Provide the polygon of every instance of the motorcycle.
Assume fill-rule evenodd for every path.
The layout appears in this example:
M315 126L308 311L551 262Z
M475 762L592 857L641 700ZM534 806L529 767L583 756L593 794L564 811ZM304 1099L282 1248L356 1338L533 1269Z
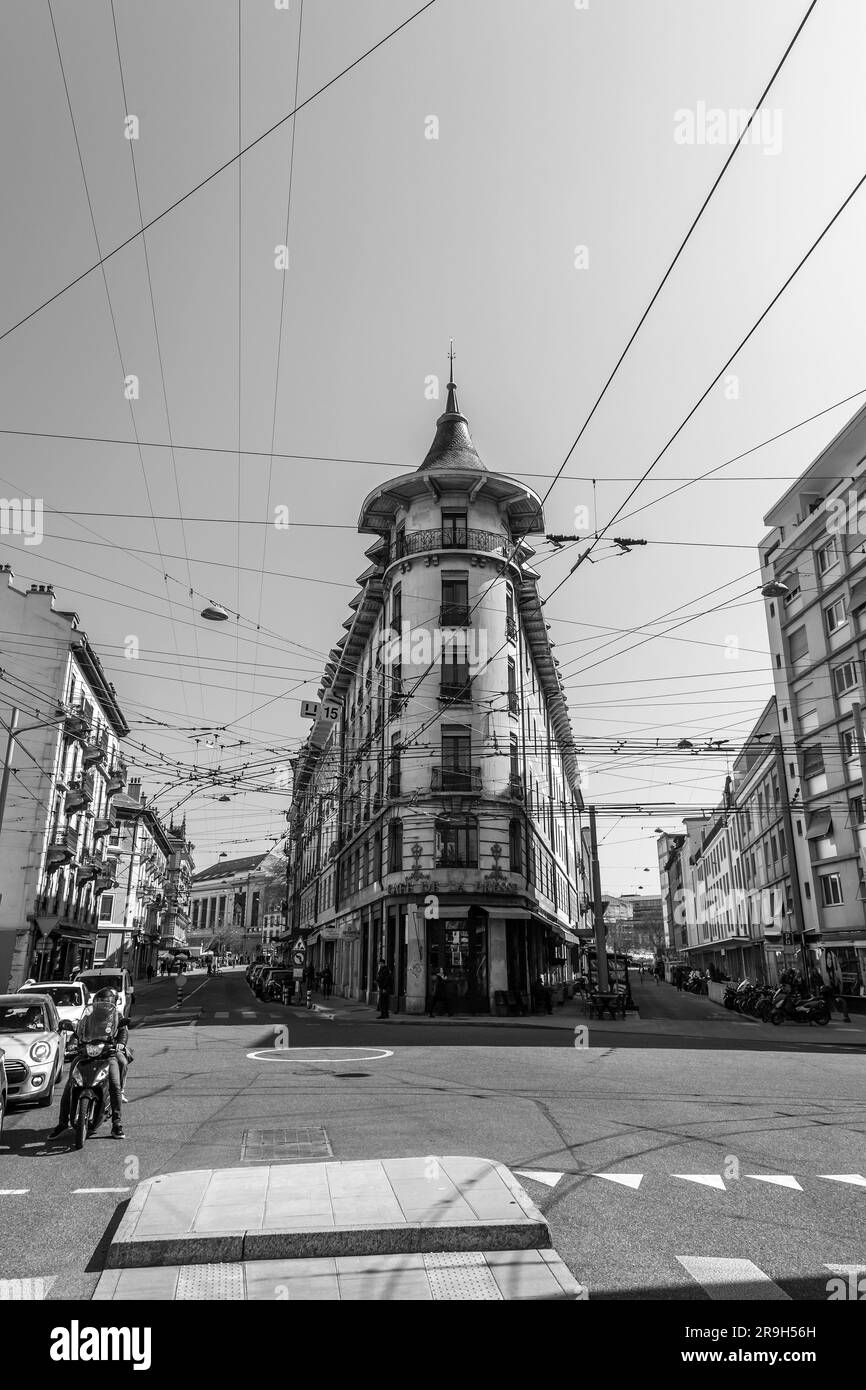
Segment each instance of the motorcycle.
M69 1120L74 1130L76 1148L80 1150L111 1113L109 1085L109 1069L117 1050L111 1022L93 1010L82 1016L77 1032L78 1053L70 1072L70 1099Z
M830 1017L828 1006L822 998L813 996L798 1000L783 987L774 994L770 1016L770 1022L777 1026L786 1021L805 1024L823 1026L829 1023Z

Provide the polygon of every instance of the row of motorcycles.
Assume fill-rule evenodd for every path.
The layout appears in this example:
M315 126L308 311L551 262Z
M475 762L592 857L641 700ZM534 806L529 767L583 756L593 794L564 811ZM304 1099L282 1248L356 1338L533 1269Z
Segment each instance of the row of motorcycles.
M830 1012L826 1001L821 996L798 994L792 980L783 978L778 986L762 985L752 982L747 979L737 984L730 982L726 988L723 1001L726 1008L777 1025L787 1022L823 1026L830 1022Z

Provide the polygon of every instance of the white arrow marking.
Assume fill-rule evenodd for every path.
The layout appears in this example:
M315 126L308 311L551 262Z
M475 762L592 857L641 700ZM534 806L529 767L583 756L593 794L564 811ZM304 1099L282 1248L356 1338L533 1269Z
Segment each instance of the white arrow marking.
M689 1181L717 1189L723 1191L727 1190L722 1178L715 1174L672 1174L673 1177Z
M791 1301L789 1296L757 1266L747 1259L706 1258L702 1257L676 1256L677 1260L702 1287L710 1299L716 1301L783 1301Z
M866 1187L866 1178L859 1174L848 1174L846 1175L816 1175L820 1178L826 1180L851 1184L857 1186Z
M525 1170L514 1170L516 1175L525 1177L550 1187L555 1187L565 1174L561 1172Z
M761 1181L775 1185L803 1192L802 1187L796 1179L792 1176L760 1175L746 1174L745 1176L754 1180Z
M591 1174L593 1176L599 1177L630 1188L635 1190L639 1188L644 1174L623 1173L615 1172L600 1172Z

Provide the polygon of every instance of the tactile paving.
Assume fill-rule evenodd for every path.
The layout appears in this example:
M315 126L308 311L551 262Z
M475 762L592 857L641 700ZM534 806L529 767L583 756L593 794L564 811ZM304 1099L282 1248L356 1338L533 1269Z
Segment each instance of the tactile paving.
M427 1273L433 1299L437 1301L486 1300L502 1301L502 1294L481 1252L453 1253L442 1252L424 1255L424 1266Z
M244 1271L243 1265L238 1263L208 1263L181 1267L178 1272L178 1281L175 1296L177 1301L245 1300Z

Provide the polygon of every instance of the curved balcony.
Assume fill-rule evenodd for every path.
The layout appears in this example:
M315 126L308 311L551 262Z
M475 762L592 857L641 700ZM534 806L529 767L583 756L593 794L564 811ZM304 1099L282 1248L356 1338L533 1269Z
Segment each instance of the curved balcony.
M507 555L513 547L508 537L502 534L469 528L434 528L425 530L407 533L400 538L386 558L385 563L436 550L457 550Z

